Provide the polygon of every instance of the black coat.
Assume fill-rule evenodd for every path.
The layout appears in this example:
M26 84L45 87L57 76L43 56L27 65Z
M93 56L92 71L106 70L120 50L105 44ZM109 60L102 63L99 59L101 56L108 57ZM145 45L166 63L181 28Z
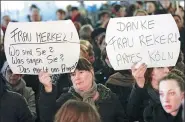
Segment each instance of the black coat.
M132 90L128 101L127 108L127 114L129 118L129 119L131 122L135 121L144 122L143 114L146 107L150 105L151 104L156 103L160 103L159 96L159 94L152 88L148 85L144 85L146 86L143 88L139 88L137 84L135 84Z
M95 103L102 119L103 121L104 122L128 122L125 120L125 116L124 111L116 95L109 90L109 89L102 85L98 85L98 87L97 88L100 95L98 100ZM61 95L60 97L56 102L56 90L55 86L53 86L53 90L51 93L47 93L43 90L41 91L39 103L40 116L41 122L53 122L54 115L55 115L57 110L67 101L71 99L79 100L82 101L82 100L81 96L74 91L66 93Z
M4 84L4 79L3 81L2 76L0 76L0 122L33 122L33 119L31 113L25 100L20 94L12 92L7 91Z
M182 107L180 107L179 111L177 115L178 116L173 117L172 115L165 112L161 105L162 104L154 104L149 106L145 109L144 114L144 118L145 122L183 122L182 119Z

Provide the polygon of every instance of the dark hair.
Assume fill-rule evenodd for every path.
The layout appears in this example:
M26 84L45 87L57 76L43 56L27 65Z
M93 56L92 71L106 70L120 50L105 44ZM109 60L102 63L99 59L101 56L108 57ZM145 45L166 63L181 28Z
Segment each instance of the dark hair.
M80 57L80 58L76 67L77 70L81 70L90 71L93 69L92 65L86 58Z
M55 122L101 122L99 114L96 109L91 106L90 104L80 101L72 100L68 100L59 110L55 116Z
M143 5L143 2L141 1L136 1L136 3L140 4L138 5Z
M167 80L175 80L180 88L180 89L183 93L185 90L185 75L180 71L176 69L172 69L174 70L170 70L172 71L166 76L160 80L159 84L164 81Z
M71 7L71 11L76 11L74 10L78 11L78 7Z
M58 9L56 12L56 13L65 14L67 13L62 9Z
M113 6L115 7L114 8L115 12L119 12L119 11L122 6L117 4Z
M34 10L32 9L36 9L40 10L37 5L33 4L30 6L30 11Z
M182 20L180 16L176 14L171 15L174 17L178 17L181 21Z

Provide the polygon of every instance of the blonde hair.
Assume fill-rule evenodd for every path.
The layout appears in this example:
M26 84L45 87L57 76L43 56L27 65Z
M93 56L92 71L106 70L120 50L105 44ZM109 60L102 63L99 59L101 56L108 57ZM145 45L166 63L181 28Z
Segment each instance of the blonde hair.
M149 15L148 14L145 10L139 9L134 12L134 16L135 16L139 13L144 13L145 15Z
M61 108L60 108L55 116L55 122L101 122L100 116L96 110L89 104L81 101L72 100L68 100L66 103L65 102Z

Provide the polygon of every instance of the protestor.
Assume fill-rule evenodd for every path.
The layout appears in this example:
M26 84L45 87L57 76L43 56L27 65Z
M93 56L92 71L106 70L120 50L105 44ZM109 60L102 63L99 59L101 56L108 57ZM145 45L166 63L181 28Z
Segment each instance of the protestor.
M136 1L135 6L136 4L136 9L143 9L143 3L144 5L143 1Z
M2 29L4 34L5 34L7 26L8 26L9 22L11 22L11 19L9 15L4 15L2 18L2 22L1 29Z
M62 9L58 9L56 12L57 20L65 20L66 18L66 12Z
M98 28L106 28L108 24L109 20L111 16L109 11L105 10L101 11L100 10L99 16L99 20L96 24L95 27Z
M183 73L177 70L172 70L168 75L160 80L159 85L160 103L161 104L154 104L147 107L144 113L144 116L145 122L183 122L182 117L182 104L181 104L184 98L185 84L185 78Z
M145 16L149 14L144 10L140 9L139 9L134 12L134 16Z
M3 76L6 80L7 81L6 84L7 88L8 86L8 90L21 94L25 99L27 103L32 115L34 120L37 118L36 108L35 95L34 90L33 92L32 88L26 86L26 84L24 80L22 79L23 75L19 74L13 74L8 64L8 62L5 62L3 66L1 71Z
M92 33L94 29L93 28L90 24L86 24L88 25L84 25L80 28L79 32L79 36L81 40L86 40L90 42L92 45L93 42L91 41L93 41L91 37L91 33Z
M72 7L71 10L71 15L69 19L70 19L74 22L79 22L82 26L86 24L91 24L92 26L92 24L89 18L85 17L81 15L78 8L76 7Z
M115 94L109 89L103 85L101 84L96 84L95 82L94 75L94 71L92 66L91 63L84 58L80 58L78 62L77 66L74 72L70 74L71 80L73 85L68 92L69 93L62 94L58 100L56 100L56 88L53 84L52 86L50 75L47 73L42 72L39 75L40 82L44 85L43 89L41 91L39 103L40 113L40 117L41 121L50 122L52 122L54 118L53 118L57 110L67 101L72 99L85 102L91 105L98 110L99 113L103 122L125 122L125 117L124 110L122 107L120 102Z
M171 1L169 0L161 0L163 1L159 1L164 9L165 9L167 13L175 14L175 9L174 9Z
M156 13L157 9L157 5L156 1L147 1L146 4L146 10L149 16L150 15L154 15Z
M173 17L176 23L179 30L180 36L181 45L181 49L184 55L185 58L185 27L184 29L182 18L178 15L173 15Z
M101 51L99 47L98 48L98 43L100 38L98 37L102 37L100 36L105 35L106 31L106 29L104 28L98 28L94 29L94 30L91 34L91 35L93 42L93 48L95 55L95 62L93 66L95 71L96 72L102 69L102 64L103 66L101 59Z
M56 74L51 76L52 79L52 83L56 85L57 89L57 98L59 98L61 94L68 92L69 88L73 85L72 84L70 81L68 74ZM94 53L92 49L92 45L90 44L91 43L85 40L80 40L80 57L83 57L87 59L92 65L94 62ZM62 81L62 82L59 81L63 80Z
M132 74L134 77L136 82L133 87L130 95L127 107L127 113L131 121L135 121L144 122L143 115L143 113L145 109L147 106L160 103L159 96L159 89L158 85L160 80L161 79L167 75L171 69L177 69L179 68L177 66L173 67L167 67L149 68L147 70L147 68L146 64L142 64L139 68L135 67L135 65L133 65L132 70ZM176 64L180 65L179 67L184 67L184 65L181 61L182 57L181 58L179 54L179 58L177 63Z
M55 122L101 122L100 116L97 111L97 110L93 108L90 104L84 102L73 100L69 100L60 108L55 116Z
M35 22L42 21L42 19L40 13L40 9L36 7L37 8L33 8L31 9L30 20L31 22Z
M95 58L92 44L88 41L86 40L80 40L80 44L84 45L86 48L86 52L87 52L86 56L84 56L92 65L95 61ZM83 49L85 48L80 48ZM83 57L83 56L82 55L82 57Z
M103 70L104 72L103 72L106 78L106 82L105 85L109 88L110 88L112 92L116 93L117 97L118 96L121 103L125 110L126 110L127 105L129 96L130 96L130 93L132 89L132 87L134 83L134 79L131 73L131 71L127 70L122 70L114 71L114 70L111 65L107 55L106 48L105 48L102 53L102 60L103 60L105 65L104 66L104 70ZM105 67L109 67L106 69L110 68L109 69L110 72L111 70L113 71L106 74L108 75L105 75L105 70L106 72Z
M30 111L24 97L23 96L19 94L14 92L8 91L6 85L5 86L6 80L2 75L0 72L0 121L3 122L34 122ZM2 63L3 62L1 58L0 57L0 64L4 64ZM0 65L0 70L2 67L2 65Z
M126 14L125 7L123 7L120 5L116 4L115 6L114 4L113 11L114 17L122 17L126 16Z

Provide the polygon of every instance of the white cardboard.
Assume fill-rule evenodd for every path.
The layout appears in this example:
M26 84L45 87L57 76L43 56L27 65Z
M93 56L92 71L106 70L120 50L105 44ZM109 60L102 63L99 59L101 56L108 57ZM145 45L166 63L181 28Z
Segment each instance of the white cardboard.
M131 66L135 63L139 62L146 63L148 67L159 67L174 66L176 63L179 55L180 49L180 41L177 39L180 37L178 29L176 24L173 18L170 14L164 14L162 15L158 15L142 16L132 17L114 18L110 19L106 32L106 40L107 46L106 48L109 60L114 69L117 70L131 69ZM132 23L138 23L138 27L132 26ZM126 56L124 55L131 55L132 58L125 58ZM129 22L130 23L130 27L132 27L132 29L128 28L123 28L129 26ZM145 42L143 38L142 40L142 37L145 37ZM117 24L121 22L123 24ZM149 23L148 25L145 23ZM148 41L146 41L147 38Z
M71 20L62 20L64 21L41 22L20 22L14 23L10 22L6 31L5 38L5 44L4 42L6 57L11 69L12 69L13 73L18 74L37 74L41 71L46 71L52 74L67 73L72 72L75 70L77 63L79 59L80 51L80 42L78 34L74 25ZM38 39L41 32L43 39ZM43 51L42 55L40 55L39 51ZM22 36L26 36L23 40ZM29 61L33 58L33 62ZM25 52L29 52L26 55ZM20 34L22 30L22 35ZM18 64L16 62L19 60ZM13 53L17 51L17 53ZM42 42L39 41L42 40ZM49 36L52 35L54 36Z

